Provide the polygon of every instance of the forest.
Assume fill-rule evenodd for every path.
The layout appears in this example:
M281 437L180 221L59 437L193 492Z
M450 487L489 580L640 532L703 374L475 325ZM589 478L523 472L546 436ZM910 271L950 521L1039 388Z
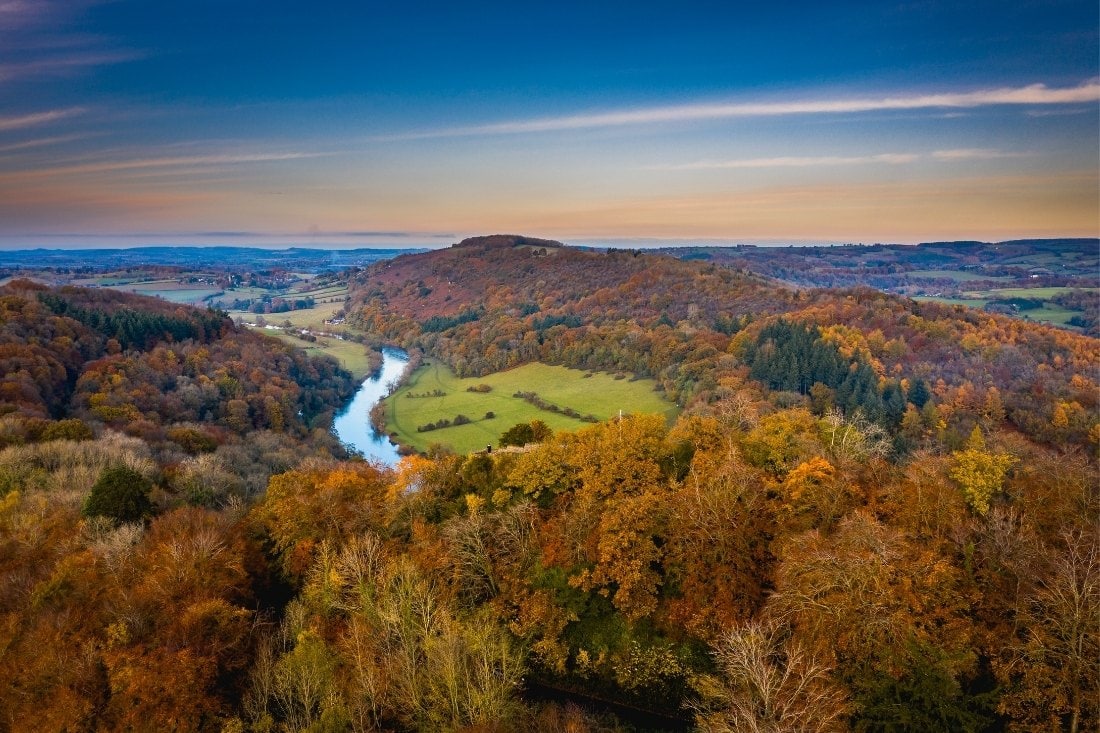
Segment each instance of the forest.
M538 424L508 430L514 450L461 455L436 446L391 468L356 459L327 432L332 413L353 391L352 379L331 360L309 358L276 340L238 329L222 314L124 294L12 282L0 291L0 680L0 730L361 731L1088 731L1100 724L1100 509L1097 339L978 310L912 300L867 289L793 289L742 268L631 251L591 252L530 238L496 236L378 263L353 275L346 318L376 346L391 344L444 362L464 378L534 362L646 376L681 409L678 419L636 413L557 434Z

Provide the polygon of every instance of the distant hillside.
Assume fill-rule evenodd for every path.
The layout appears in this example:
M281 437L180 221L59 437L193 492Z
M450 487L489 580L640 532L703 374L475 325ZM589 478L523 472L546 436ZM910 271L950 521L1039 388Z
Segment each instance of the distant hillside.
M779 317L816 326L842 352L852 370L864 362L876 376L877 384L861 387L867 411L883 411L896 390L905 395L918 380L927 383L953 420L948 423L961 441L987 401L1002 405L1010 422L1039 441L1084 442L1093 425L1098 393L1094 381L1100 358L1095 339L975 310L907 299L866 290L795 290L756 274L707 262L636 251L593 252L566 247L533 247L525 237L472 239L449 249L401 257L372 267L352 279L348 319L377 339L420 350L446 360L460 376L481 375L535 360L580 368L625 371L656 378L667 395L683 404L719 400L726 384L744 379L747 351ZM958 250L953 244L920 250Z
M958 283L947 273L954 271L967 273L971 281L988 279L990 285L1100 287L1100 239L1060 239L1055 240L1019 240L994 243L972 242L939 242L914 245L878 244L873 245L765 247L746 245L731 247L670 247L651 251L683 259L698 259L746 269L796 285L814 287L848 287L861 285L906 294L920 294L923 289L949 287Z
M256 271L268 269L277 269L311 272L342 269L355 266L363 266L404 253L426 251L421 248L397 249L370 249L335 250L293 247L286 249L269 249L254 247L182 247L155 246L120 249L115 248L84 250L58 249L37 249L0 251L0 267L39 269L49 267L92 271L130 267L169 266L188 268L209 267L231 271Z
M451 246L462 248L493 248L530 247L542 248L547 247L560 248L566 246L558 241L508 234L499 234L484 236L470 237Z

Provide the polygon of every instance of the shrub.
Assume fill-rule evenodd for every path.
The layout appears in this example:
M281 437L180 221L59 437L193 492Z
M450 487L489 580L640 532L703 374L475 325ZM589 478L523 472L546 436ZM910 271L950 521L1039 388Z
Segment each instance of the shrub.
M533 432L530 423L520 423L515 425L504 433L502 435L499 442L501 446L517 446L521 447L529 443L534 441Z
M218 446L217 440L207 432L196 428L182 427L177 427L167 430L167 438L178 445L187 453L193 455L214 451Z
M47 424L41 432L40 440L43 442L57 440L71 440L78 441L89 440L93 438L93 433L90 427L83 421L76 418L70 418Z
M504 433L499 441L501 446L513 445L521 447L529 443L542 442L552 436L553 432L545 422L536 419L528 423L521 423L514 426Z
M82 511L85 517L103 516L122 522L132 522L139 521L151 514L152 510L149 494L152 488L151 482L141 474L126 466L118 465L105 468L91 490Z

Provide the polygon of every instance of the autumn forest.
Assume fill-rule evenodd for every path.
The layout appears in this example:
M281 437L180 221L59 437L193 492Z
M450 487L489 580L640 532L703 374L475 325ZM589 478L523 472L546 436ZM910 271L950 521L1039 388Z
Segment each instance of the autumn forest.
M992 312L871 290L793 287L728 261L631 250L587 250L523 236L490 236L349 269L342 319L369 348L401 347L415 364L438 360L460 377L483 377L533 362L653 380L678 417L633 412L556 434L538 422L511 427L500 449L462 455L441 441L390 466L365 460L331 433L332 418L356 390L356 380L339 363L242 325L221 312L101 288L53 287L17 277L0 291L0 731L207 731L229 733L416 731L974 731L1091 731L1100 726L1100 381L1100 349L1094 336Z

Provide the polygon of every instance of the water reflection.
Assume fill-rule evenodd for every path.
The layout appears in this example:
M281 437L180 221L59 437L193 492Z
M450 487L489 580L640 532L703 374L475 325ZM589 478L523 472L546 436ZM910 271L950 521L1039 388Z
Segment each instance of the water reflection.
M379 372L365 380L347 406L335 417L333 431L342 442L358 450L369 460L378 461L390 466L395 465L400 458L395 445L391 443L386 435L379 434L371 427L369 414L372 407L388 393L391 384L399 379L408 360L407 354L399 349L385 348L383 352L383 363Z

